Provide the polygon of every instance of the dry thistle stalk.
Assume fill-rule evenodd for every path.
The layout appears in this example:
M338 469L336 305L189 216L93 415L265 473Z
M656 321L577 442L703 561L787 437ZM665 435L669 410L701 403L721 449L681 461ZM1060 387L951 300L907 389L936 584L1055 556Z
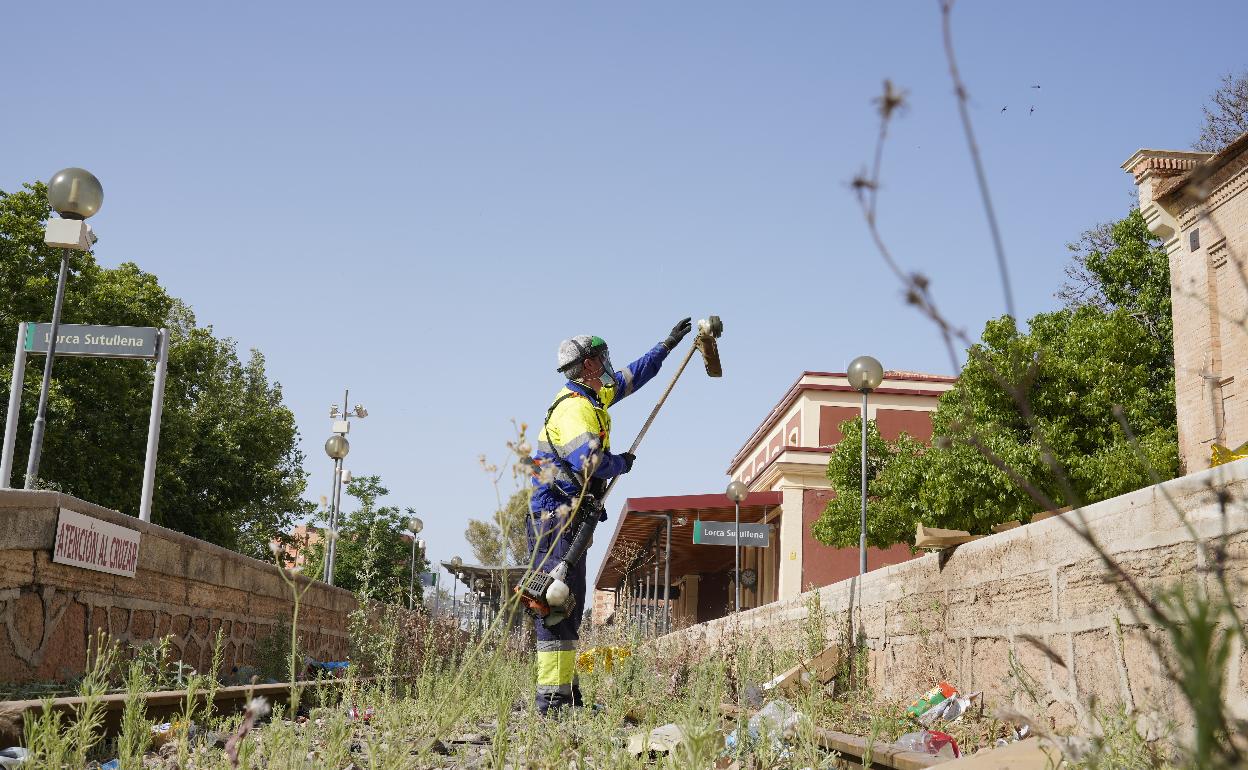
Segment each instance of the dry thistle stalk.
M258 720L267 715L270 710L268 703L263 697L254 697L248 702L243 718L238 727L227 741L224 752L232 768L239 768L238 752L242 741L245 737L255 726Z

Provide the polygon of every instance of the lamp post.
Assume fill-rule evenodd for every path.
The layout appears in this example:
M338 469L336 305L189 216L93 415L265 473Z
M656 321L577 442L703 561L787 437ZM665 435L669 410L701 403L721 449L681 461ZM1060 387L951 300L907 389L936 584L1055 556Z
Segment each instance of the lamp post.
M725 493L728 498L734 502L735 516L734 570L735 598L734 611L739 612L742 600L740 576L740 540L739 536L740 520L740 504L747 496L748 490L745 484L738 480L734 480L728 486Z
M460 576L459 570L463 563L461 557L456 556L451 559L452 571L456 579L452 582L453 590L453 614L457 628L459 625L459 621L457 601L457 588Z
M350 413L348 407L349 390L344 390L344 399L341 412L336 404L330 406L330 418L333 422L331 430L333 434L325 445L326 453L335 461L329 526L327 533L325 573L325 582L333 586L333 576L336 559L336 543L341 505L341 485L350 480L349 472L345 472L342 467L342 461L349 451L349 444L345 436L350 432L350 417L362 419L368 416L367 410L358 403Z
M416 559L416 551L418 542L417 535L423 528L423 522L418 517L412 517L407 523L407 527L411 535L412 543L411 564L409 572L409 610L414 609L414 582ZM418 541L420 542L423 550L423 541Z
M484 602L484 591L482 590L484 586L484 580L478 576L473 583L475 592L477 607L477 635L481 636L482 616L482 606Z
M339 482L342 471L342 462L349 452L350 446L345 436L340 434L333 434L325 443L326 454L334 461L334 484L330 504L329 519L325 537L326 541L324 573L324 581L332 587L333 583L334 558L336 551L336 543L341 487Z
M867 529L867 469L868 397L871 391L879 387L883 379L883 368L878 360L869 356L859 356L850 362L846 375L850 386L862 393L861 428L861 477L860 558L860 576L867 571L866 533Z
M47 184L49 205L60 214L60 219L49 219L45 231L45 245L62 247L62 253L54 302L48 346L24 483L24 489L33 489L38 476L46 424L46 411L67 278L70 250L87 251L97 239L85 220L98 212L103 200L102 186L96 177L84 169L72 167L57 172Z

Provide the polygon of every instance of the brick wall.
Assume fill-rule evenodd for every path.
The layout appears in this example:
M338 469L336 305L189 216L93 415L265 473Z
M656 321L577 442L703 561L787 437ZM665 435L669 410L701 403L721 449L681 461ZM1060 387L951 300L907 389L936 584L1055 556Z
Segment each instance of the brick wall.
M271 634L276 624L291 620L292 596L274 566L60 493L0 490L0 681L11 683L63 680L82 672L87 640L100 629L119 640L138 644L172 634L173 654L200 671L208 670L217 631L225 632L225 670L252 663L255 642ZM140 531L142 537L136 577L128 578L51 562L58 512L61 506L92 517ZM352 593L317 582L304 594L300 609L300 632L305 652L320 660L342 660L347 653L347 616L357 606Z
M1106 571L1092 550L1057 517L868 573L860 583L856 577L792 598L676 632L660 641L661 645L685 642L701 651L734 634L768 638L774 645L800 644L813 594L825 613L828 639L861 638L868 652L870 685L880 697L907 699L945 678L967 692L983 690L989 703L1009 701L1032 713L1048 715L1060 726L1087 721L1093 697L1103 705L1121 703L1157 718L1191 724L1174 684L1166 680L1150 639L1165 644L1165 635L1105 578ZM1155 486L1090 506L1081 512L1101 543L1148 592L1180 582L1216 590L1179 516ZM1224 518L1214 493L1222 490L1241 502L1248 496L1248 459L1165 482L1164 490L1203 538L1228 533L1232 586L1248 578L1248 509L1233 504ZM1236 717L1248 717L1248 655L1237 638L1229 666L1227 698ZM1054 661L1024 639L1029 635L1040 639L1061 658Z
M1174 334L1176 406L1181 460L1187 472L1209 468L1212 443L1234 448L1248 440L1248 395L1240 392L1248 378L1248 135L1243 135L1217 155L1174 151L1140 150L1122 166L1132 174L1139 186L1141 210L1151 232L1162 238L1169 260Z
M1181 450L1189 471L1209 467L1210 447L1215 442L1233 448L1248 440L1248 395L1239 395L1248 377L1248 337L1243 320L1248 318L1248 293L1245 289L1245 262L1248 252L1248 157L1239 158L1213 179L1213 191L1204 202L1187 207L1179 213L1180 234L1170 254L1176 360L1176 404L1179 416Z

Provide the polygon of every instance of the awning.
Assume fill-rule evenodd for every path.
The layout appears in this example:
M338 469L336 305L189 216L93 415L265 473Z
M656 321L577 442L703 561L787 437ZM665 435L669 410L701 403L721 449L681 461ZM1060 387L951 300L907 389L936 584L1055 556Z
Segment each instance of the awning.
M635 570L631 579L644 579L643 570L653 574L654 560L639 561L640 555L655 544L662 576L666 525L663 519L655 516L671 516L673 520L671 574L673 582L685 574L718 572L729 568L733 561L733 548L723 546L697 545L692 542L695 521L734 521L734 504L722 493L709 494L632 498L627 499L616 519L615 530L594 584L597 590L615 590L630 567ZM751 523L761 522L782 500L782 492L753 492L741 503L740 516L742 522ZM683 516L685 524L678 523Z

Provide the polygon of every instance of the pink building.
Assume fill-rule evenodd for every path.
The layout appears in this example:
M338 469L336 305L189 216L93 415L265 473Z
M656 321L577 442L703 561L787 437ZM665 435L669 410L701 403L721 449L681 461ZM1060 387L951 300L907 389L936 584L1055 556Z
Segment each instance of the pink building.
M769 546L743 548L742 570L751 569L756 580L743 591L743 606L751 607L798 595L809 588L826 585L858 573L858 549L833 549L812 538L811 527L833 494L825 473L832 448L841 440L840 423L860 415L862 396L849 385L844 373L803 372L728 463L728 477L745 483L750 494L742 504L741 521L769 525ZM654 576L665 569L665 518L673 522L670 596L677 623L703 622L726 613L736 590L732 583L733 549L692 543L697 521L733 521L734 508L721 491L716 493L628 499L617 519L611 544L595 581L595 622L602 622L626 602L628 611L653 607L663 599L663 580ZM952 387L956 378L909 372L886 372L884 382L869 396L868 418L876 422L884 439L894 440L903 432L927 442L932 434L930 415L941 395ZM913 558L907 545L868 550L869 569Z

